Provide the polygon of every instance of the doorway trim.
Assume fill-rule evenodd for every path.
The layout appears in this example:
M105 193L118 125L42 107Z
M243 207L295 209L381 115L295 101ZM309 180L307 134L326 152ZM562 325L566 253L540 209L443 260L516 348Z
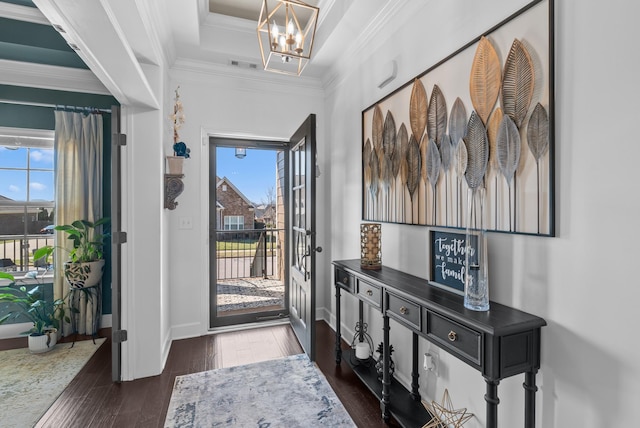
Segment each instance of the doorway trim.
M203 232L203 236L201 244L201 262L203 267L201 273L201 305L200 310L201 334L207 334L222 329L228 330L230 327L210 327L210 301L211 297L209 280L211 275L209 262L211 230L209 228L210 209L209 208L209 195L210 191L209 180L210 139L213 138L241 142L241 141L257 143L264 142L264 143L285 144L289 143L289 137L280 137L239 132L222 132L209 128L203 127L201 131L201 143L202 147L200 161L200 181L202 185L200 188L200 202L201 200L200 212L202 213L200 226Z

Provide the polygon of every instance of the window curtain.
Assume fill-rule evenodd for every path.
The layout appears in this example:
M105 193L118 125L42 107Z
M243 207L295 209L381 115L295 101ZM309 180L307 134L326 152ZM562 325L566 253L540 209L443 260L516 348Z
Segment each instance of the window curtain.
M93 222L103 217L102 189L103 181L103 120L101 114L55 110L55 137L54 142L55 164L55 224L60 225L70 224L77 220L87 220ZM54 299L63 298L69 295L67 310L71 307L80 310L69 315L74 316L73 326L79 334L94 334L94 321L98 321L101 314L101 285L69 294L69 286L63 276L63 266L68 258L68 253L73 247L73 243L65 232L56 231L56 249L54 256L55 273L54 280ZM72 326L66 323L63 330L65 335L72 333Z

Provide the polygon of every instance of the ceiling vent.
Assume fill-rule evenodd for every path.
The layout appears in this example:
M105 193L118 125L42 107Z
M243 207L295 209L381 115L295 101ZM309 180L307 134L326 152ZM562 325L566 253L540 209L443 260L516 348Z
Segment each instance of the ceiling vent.
M235 67L252 70L256 70L259 68L258 67L257 63L252 63L250 62L231 59L228 63L230 66Z

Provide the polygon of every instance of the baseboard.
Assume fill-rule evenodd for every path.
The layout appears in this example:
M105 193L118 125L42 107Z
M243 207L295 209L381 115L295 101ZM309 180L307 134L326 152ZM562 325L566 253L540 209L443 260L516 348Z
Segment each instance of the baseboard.
M198 337L202 335L201 327L202 329L201 323L186 323L184 324L176 325L171 327L171 334L169 335L170 341L184 339L189 338Z

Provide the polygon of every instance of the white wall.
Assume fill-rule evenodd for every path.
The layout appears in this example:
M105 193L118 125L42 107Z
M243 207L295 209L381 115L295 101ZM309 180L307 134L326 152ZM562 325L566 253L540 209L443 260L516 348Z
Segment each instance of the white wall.
M171 70L171 84L173 88L179 85L186 121L179 137L191 148L191 158L184 162L184 191L177 199L179 205L175 210L166 212L169 219L169 258L171 266L169 275L172 329L172 339L198 336L207 333L209 322L209 255L208 238L209 234L208 211L209 152L208 135L267 139L288 140L308 115L314 112L317 116L317 138L319 157L325 158L327 142L324 136L325 120L323 116L323 94L318 81L275 78L272 82L265 81L265 73L239 70L235 76L229 76L228 70L217 71L215 67L197 71L192 67L178 66ZM328 174L322 174L318 184L317 207L324 206ZM192 218L193 229L178 229L180 217ZM318 224L323 225L328 213L322 209L318 210ZM326 267L319 273L318 283L328 283ZM327 267L330 262L322 252L318 258L318 265ZM325 245L322 238L327 231L319 229L319 245ZM294 84L280 84L284 81ZM324 305L320 298L319 306Z
M640 347L633 342L639 293L633 267L640 255L635 228L640 202L635 176L635 160L640 154L635 135L636 98L640 93L637 49L632 45L640 36L635 20L640 14L640 5L619 0L609 2L562 0L556 3L556 168L557 238L545 238L499 234L489 234L491 299L546 318L549 325L542 330L542 366L538 377L537 426L547 428L581 427L586 428L637 426L636 404L640 399ZM328 93L325 109L331 171L330 204L331 251L333 259L359 257L359 224L361 220L361 173L359 165L361 146L361 111L527 3L523 0L430 1L419 6L409 1L412 13L396 19L341 67L337 83ZM421 353L428 349L440 355L439 378L421 371L422 392L426 399L440 399L444 388L448 388L455 406L466 407L477 416L465 426L482 427L485 423L484 381L476 371L421 340ZM427 278L427 227L383 225L383 264ZM510 427L523 426L523 404L522 375L500 383L499 426ZM411 338L404 328L392 322L391 331L399 377L409 383ZM399 63L399 77L388 87L378 91L375 71L393 58ZM344 327L354 329L356 301L348 297L343 301ZM381 341L381 315L368 311L366 317L376 342Z

